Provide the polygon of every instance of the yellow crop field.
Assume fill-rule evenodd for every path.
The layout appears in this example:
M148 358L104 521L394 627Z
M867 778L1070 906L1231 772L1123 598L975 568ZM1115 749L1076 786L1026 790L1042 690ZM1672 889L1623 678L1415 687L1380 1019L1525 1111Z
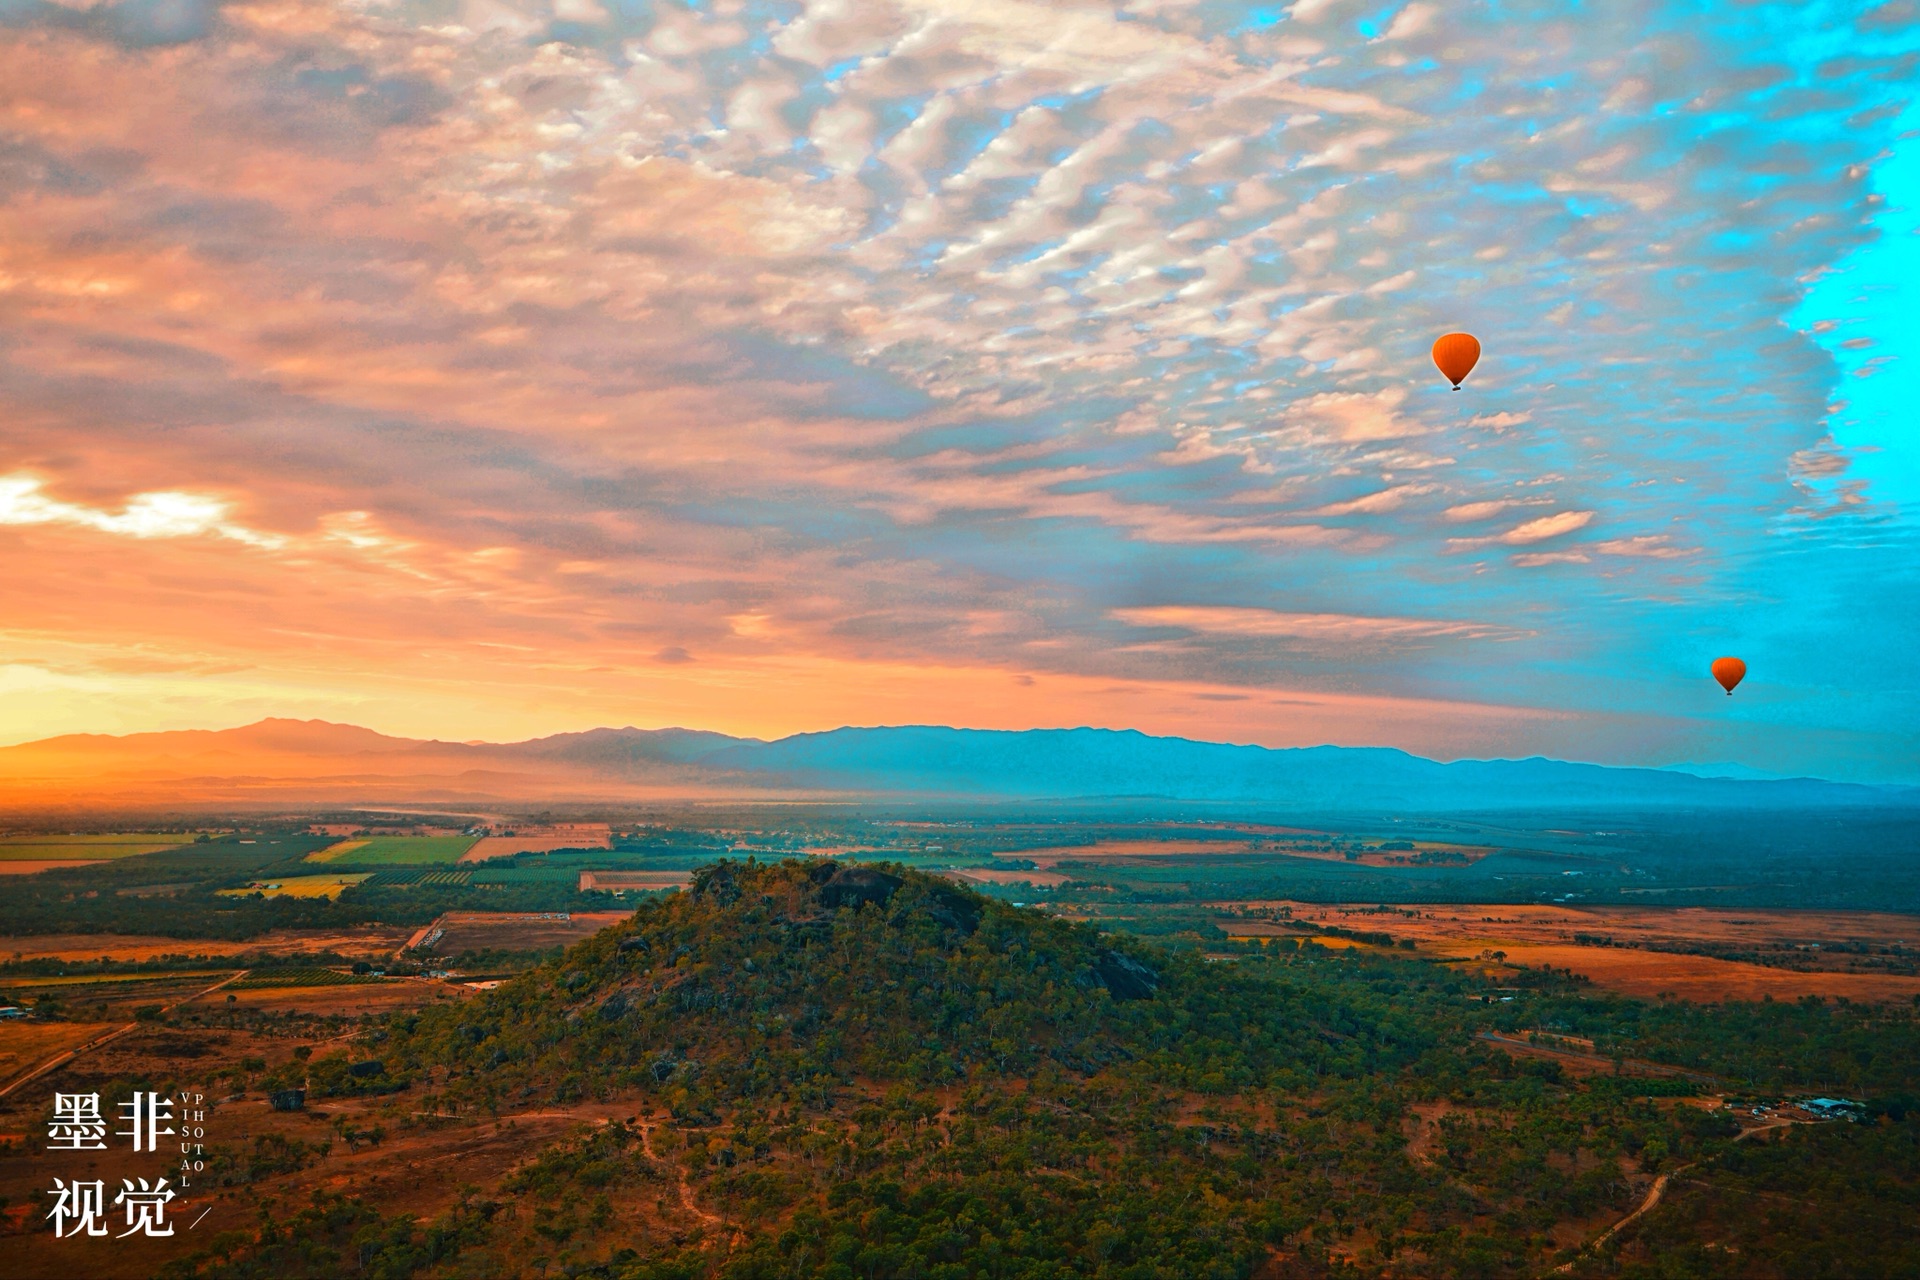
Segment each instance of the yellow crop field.
M246 887L220 890L221 896L248 896L257 893L270 897L280 896L334 898L344 889L366 880L373 873L349 873L347 874L300 876L276 880L257 881Z
M327 862L364 847L371 842L367 839L348 839L334 844L308 854L305 860L311 862Z

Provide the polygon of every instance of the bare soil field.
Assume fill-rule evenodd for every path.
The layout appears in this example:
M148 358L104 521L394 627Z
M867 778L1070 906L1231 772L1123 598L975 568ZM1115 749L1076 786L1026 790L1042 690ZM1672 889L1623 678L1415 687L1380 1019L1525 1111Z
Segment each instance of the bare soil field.
M1066 874L1054 871L989 868L962 868L947 872L951 877L959 880L985 884L999 884L1003 885L1028 883L1038 886L1057 886L1066 882L1069 878Z
M28 875L50 870L90 866L109 859L34 859L0 859L0 876L11 875Z
M1150 857L1171 857L1204 855L1219 856L1243 855L1252 851L1254 842L1246 840L1111 839L1080 846L1053 846L1004 852L997 857L1030 859L1040 868L1050 868L1062 861L1094 861Z
M55 934L0 937L0 958L35 959L146 961L169 956L216 957L256 953L288 955L329 951L352 957L384 957L403 945L413 931L405 926L372 926L330 931L277 931L247 942L112 934Z
M634 890L656 891L669 888L684 887L691 884L691 873L674 871L585 871L580 874L579 887L582 892L593 890L611 891Z
M631 911L608 911L600 912L542 914L449 912L436 923L444 932L433 949L439 954L448 955L470 950L531 950L570 945L631 916Z
M519 834L483 837L459 859L460 863L478 863L493 858L524 852L540 853L563 849L605 849L611 846L611 828L605 823L589 824L583 823L519 829Z

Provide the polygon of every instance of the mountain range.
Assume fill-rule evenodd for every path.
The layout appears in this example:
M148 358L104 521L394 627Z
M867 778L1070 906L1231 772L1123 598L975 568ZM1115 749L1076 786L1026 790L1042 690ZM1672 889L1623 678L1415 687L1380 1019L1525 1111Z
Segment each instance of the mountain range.
M0 749L0 808L11 810L138 810L301 805L535 805L714 800L1178 801L1330 812L1430 812L1557 808L1791 808L1920 804L1920 789L1793 779L1704 777L1672 769L1619 768L1546 759L1433 761L1390 748L1325 746L1287 749L1213 743L1096 728L996 731L927 726L845 728L766 741L688 729L598 729L510 743L458 743L390 737L365 728L319 721L268 719L235 729L57 737Z

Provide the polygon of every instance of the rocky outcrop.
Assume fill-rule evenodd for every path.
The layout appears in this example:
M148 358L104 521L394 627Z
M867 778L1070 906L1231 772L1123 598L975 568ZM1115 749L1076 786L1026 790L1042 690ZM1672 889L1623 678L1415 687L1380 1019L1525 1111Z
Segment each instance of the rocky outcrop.
M842 866L820 888L820 901L831 910L868 904L884 905L904 882L900 877L868 867Z
M1115 1000L1138 1000L1152 998L1160 984L1160 977L1154 970L1122 953L1110 950L1100 953L1092 966L1091 977L1106 988Z

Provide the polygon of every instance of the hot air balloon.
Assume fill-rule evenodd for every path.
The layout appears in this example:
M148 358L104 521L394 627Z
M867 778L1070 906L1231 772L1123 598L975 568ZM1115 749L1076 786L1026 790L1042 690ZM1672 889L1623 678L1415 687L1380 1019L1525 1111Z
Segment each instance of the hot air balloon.
M1735 687L1742 681L1746 672L1746 664L1738 657L1722 657L1712 661L1711 670L1714 677L1730 697Z
M1435 343L1432 349L1432 358L1442 374L1450 380L1455 391L1476 365L1481 349L1478 340L1471 334L1457 332L1443 335Z

